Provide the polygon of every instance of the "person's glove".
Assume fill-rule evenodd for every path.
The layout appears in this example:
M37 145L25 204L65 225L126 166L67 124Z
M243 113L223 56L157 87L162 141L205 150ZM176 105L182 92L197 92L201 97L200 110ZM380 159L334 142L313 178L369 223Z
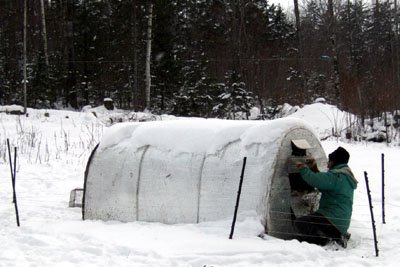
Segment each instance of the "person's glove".
M309 168L314 172L319 172L318 166L317 165L317 161L316 163L315 159L311 158L307 159L306 159L305 163L308 167Z

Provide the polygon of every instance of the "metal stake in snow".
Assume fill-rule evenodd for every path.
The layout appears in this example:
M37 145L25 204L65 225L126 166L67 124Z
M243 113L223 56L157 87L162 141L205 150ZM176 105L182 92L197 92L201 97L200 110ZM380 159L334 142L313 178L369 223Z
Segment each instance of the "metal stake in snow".
M373 231L375 248L376 257L378 257L379 256L378 243L377 239L375 222L373 213L373 209L371 197L371 193L369 188L369 184L367 174L368 173L364 171L365 180L367 189L367 193L369 202L371 217Z
M384 155L382 152L381 156L382 174L382 222L383 224L387 223L385 221L385 172L384 159Z
M234 229L236 221L237 213L239 205L240 198L242 186L244 174L246 163L247 157L244 157L243 162L242 169L241 173L239 186L238 190L237 197L234 214L233 220L231 228L231 232L230 233L229 239L232 239L234 231Z
M11 176L13 191L13 200L16 216L16 220L18 228L20 225L19 219L19 215L17 201L15 186L16 184L16 164L17 154L17 150L18 149L14 148L14 168L13 165L11 154L11 150L10 146L9 139L7 139L7 143L9 158L9 162L10 166Z

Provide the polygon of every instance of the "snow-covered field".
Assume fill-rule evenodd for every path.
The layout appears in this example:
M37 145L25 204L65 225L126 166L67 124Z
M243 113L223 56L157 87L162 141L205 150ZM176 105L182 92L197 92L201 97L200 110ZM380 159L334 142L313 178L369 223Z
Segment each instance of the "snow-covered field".
M237 222L233 240L229 239L231 220L193 224L167 225L157 223L135 222L130 223L94 221L81 221L81 208L68 208L70 190L83 187L83 176L87 159L93 147L101 138L106 126L89 112L79 112L47 110L28 110L30 117L0 114L0 266L193 266L311 266L397 266L400 259L400 192L399 172L400 146L393 144L389 147L385 144L369 143L345 143L336 140L322 141L325 150L328 154L340 144L351 152L350 164L359 181L355 196L353 219L349 230L352 235L347 248L336 251L331 247L325 248L293 240L286 241L267 236L263 240L257 236L263 229L256 217L249 213L247 218ZM326 121L338 121L337 117L326 120L333 113L331 105L315 104L301 109L297 115L306 120L321 133L326 133L326 128L333 127ZM17 228L12 200L12 187L6 141L7 137L18 152L16 176L16 190L21 226ZM379 257L375 256L373 236L364 176L364 171L368 171L377 230ZM382 224L381 153L385 156L385 181L386 224Z

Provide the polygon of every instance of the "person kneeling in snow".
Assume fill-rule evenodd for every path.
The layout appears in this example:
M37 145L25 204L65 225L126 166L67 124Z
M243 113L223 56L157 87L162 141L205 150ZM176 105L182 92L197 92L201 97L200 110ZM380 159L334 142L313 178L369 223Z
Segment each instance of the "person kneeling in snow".
M340 147L329 155L328 168L328 172L314 172L308 166L298 161L296 165L303 179L310 185L318 189L321 193L321 198L319 204L319 208L316 212L296 219L295 225L299 233L296 237L299 241L304 241L324 246L333 241L345 248L350 235L347 231L349 227L352 213L353 198L354 192L357 186L357 181L347 164L350 156L344 148Z

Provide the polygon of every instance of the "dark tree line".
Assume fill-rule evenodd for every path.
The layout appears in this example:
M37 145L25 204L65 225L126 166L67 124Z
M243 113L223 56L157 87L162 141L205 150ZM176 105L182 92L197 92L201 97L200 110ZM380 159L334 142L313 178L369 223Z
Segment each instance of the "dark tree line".
M297 104L307 103L318 97L324 97L329 101L357 114L365 116L398 109L400 101L399 94L400 71L397 11L397 3L386 1L370 6L361 1L306 0L294 14L264 0L157 0L152 2L151 92L151 110L179 115L235 118L235 112L247 112L254 104L263 107L284 103ZM29 107L70 107L78 109L86 105L99 105L105 97L111 97L119 108L143 110L146 104L146 88L145 70L147 35L150 1L141 0L44 0L44 10L40 1L27 1L27 98ZM0 0L0 104L23 104L23 22L24 0Z

